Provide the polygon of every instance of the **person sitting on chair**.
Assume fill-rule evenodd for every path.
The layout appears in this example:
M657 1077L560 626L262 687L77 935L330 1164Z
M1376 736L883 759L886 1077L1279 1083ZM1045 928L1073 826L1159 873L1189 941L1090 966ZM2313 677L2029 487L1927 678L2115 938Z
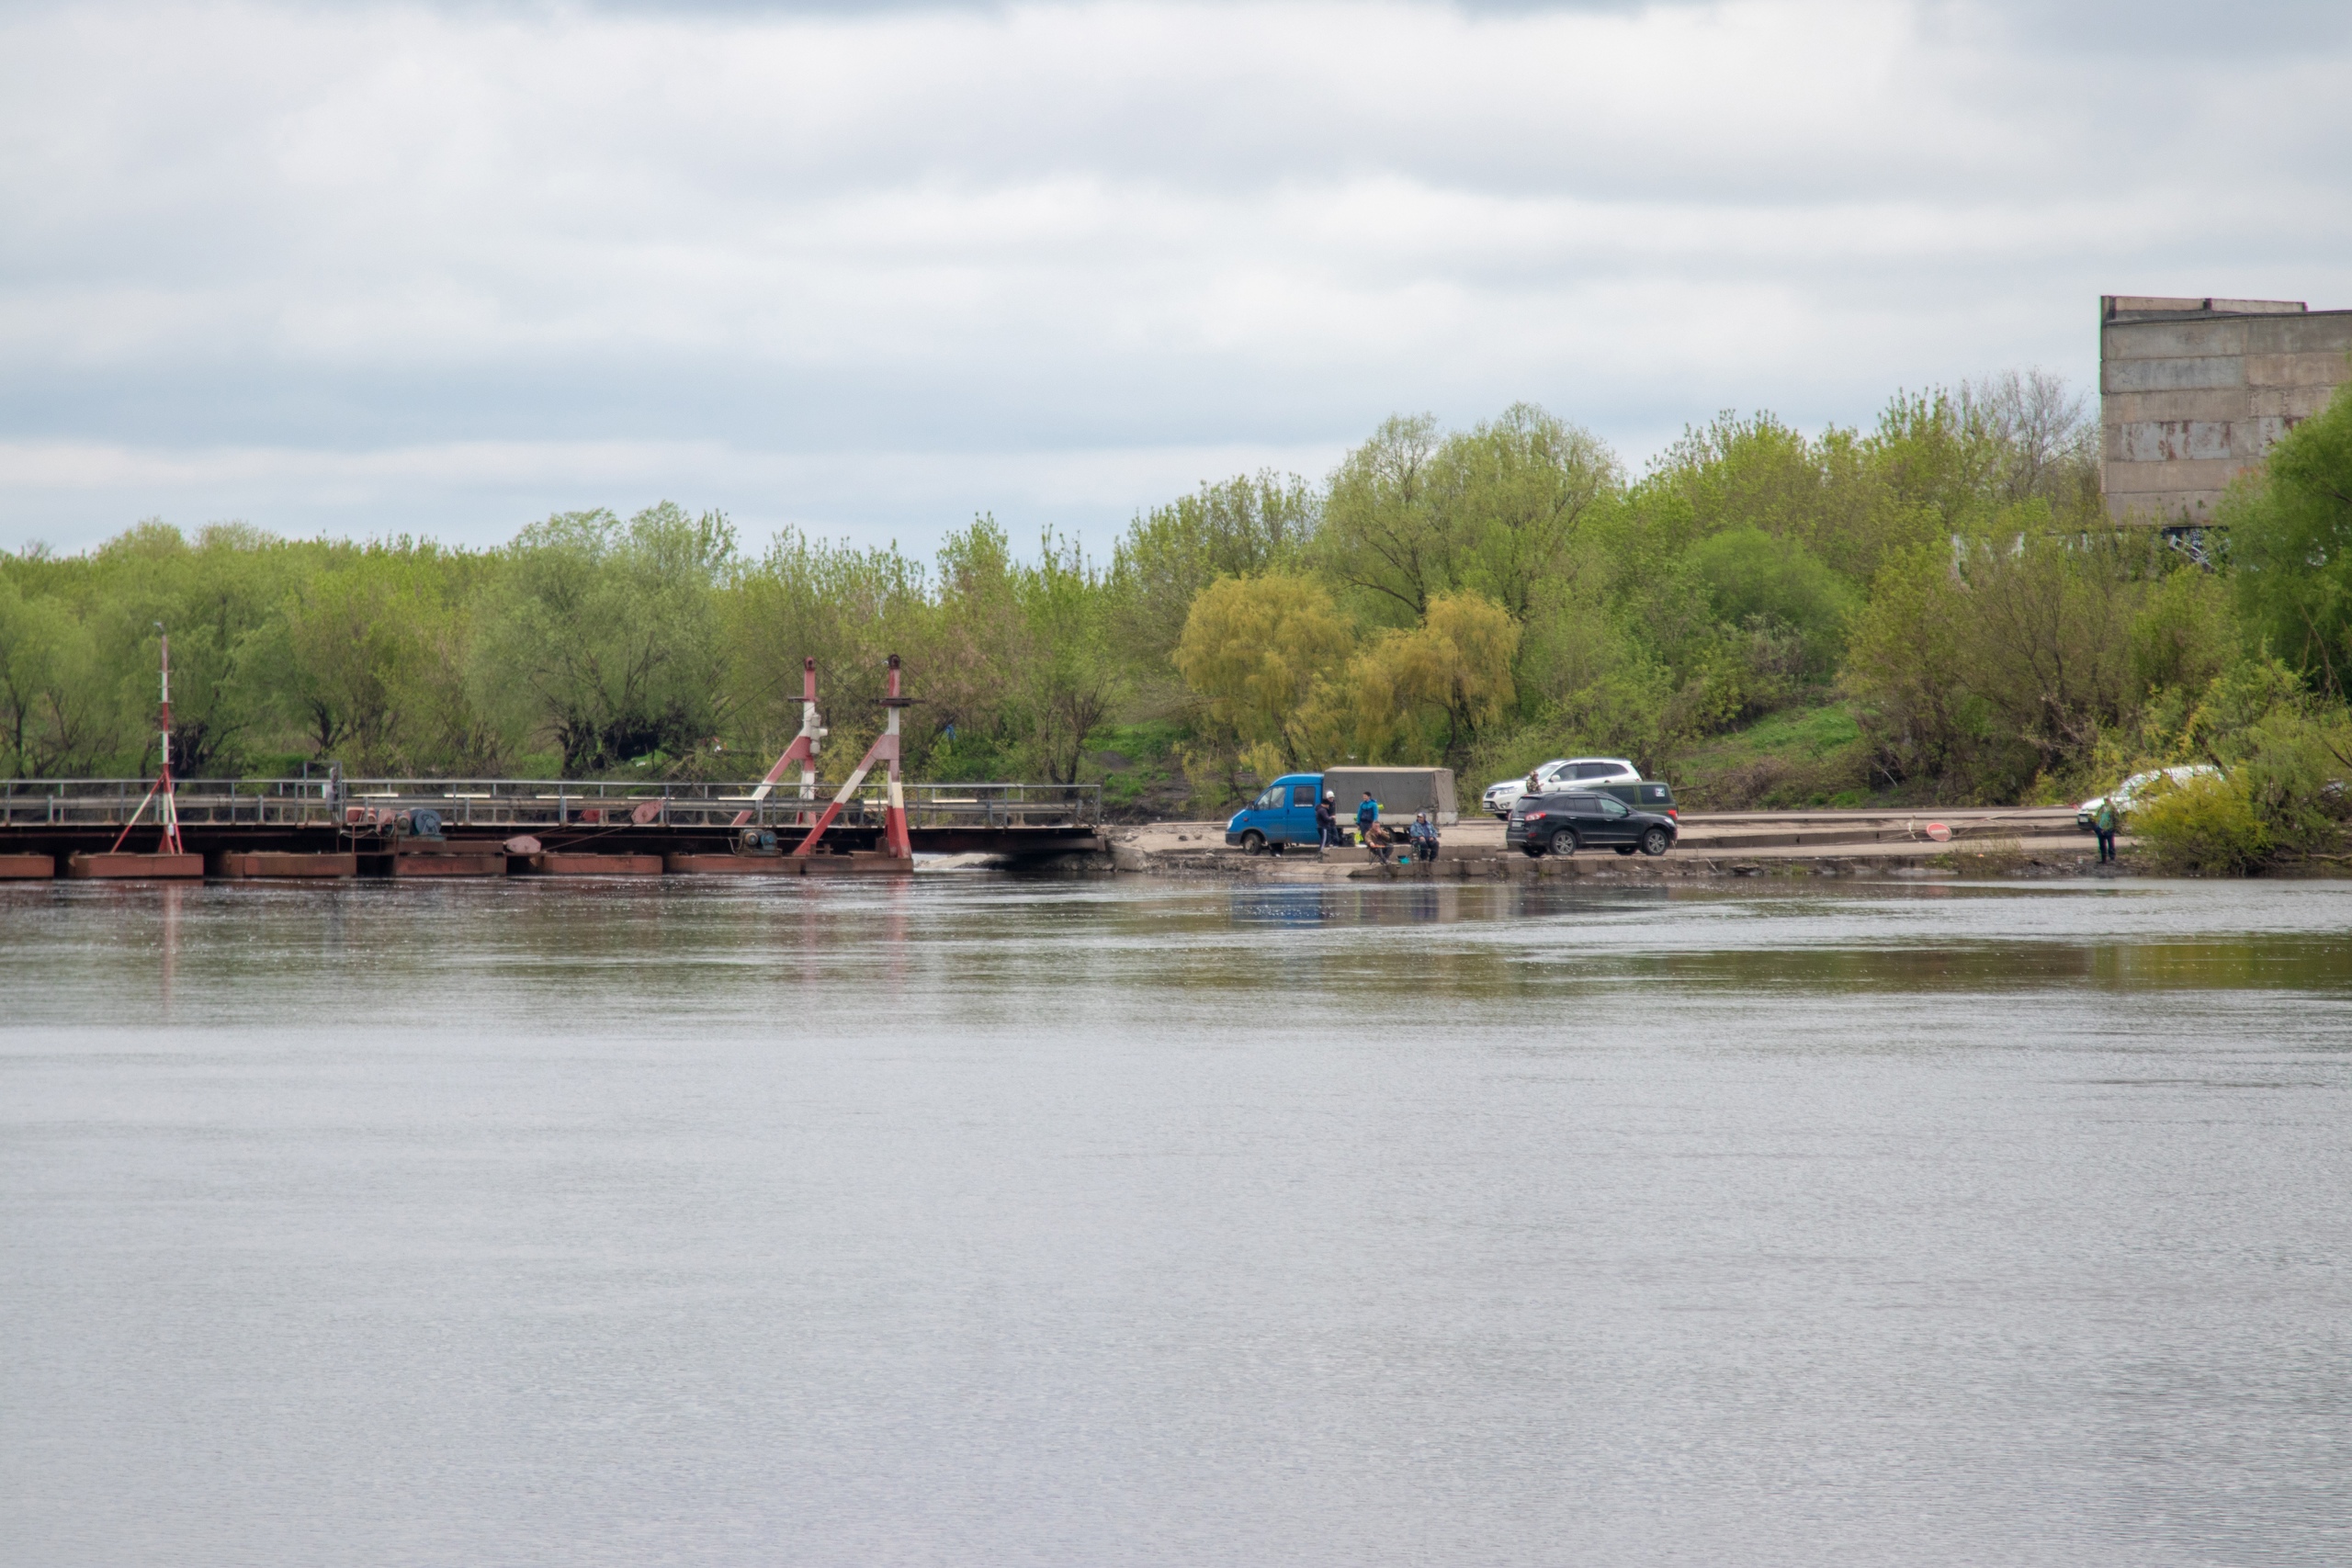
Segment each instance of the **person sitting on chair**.
M1428 812L1417 813L1408 835L1414 854L1423 862L1434 862L1438 857L1440 843L1436 827Z

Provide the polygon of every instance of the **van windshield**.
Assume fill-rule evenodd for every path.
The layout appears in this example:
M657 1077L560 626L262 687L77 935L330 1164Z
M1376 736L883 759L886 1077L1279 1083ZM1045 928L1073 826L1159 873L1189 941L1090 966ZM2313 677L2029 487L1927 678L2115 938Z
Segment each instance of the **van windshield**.
M1263 810L1281 809L1284 804L1284 787L1280 785L1268 787L1253 803L1253 809Z

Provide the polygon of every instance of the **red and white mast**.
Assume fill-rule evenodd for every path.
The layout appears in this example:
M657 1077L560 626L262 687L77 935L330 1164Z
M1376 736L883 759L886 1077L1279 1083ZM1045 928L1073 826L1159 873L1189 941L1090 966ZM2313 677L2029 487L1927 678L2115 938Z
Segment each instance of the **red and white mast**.
M820 724L817 705L817 667L814 658L804 659L803 719L800 730L750 797L755 803L763 801L795 759L800 762L800 800L813 804L816 780L814 759L828 730ZM733 819L733 826L742 827L751 821L754 808L747 807Z
M888 792L882 840L883 853L903 858L912 857L900 775L900 711L913 701L902 695L899 655L888 656L888 694L882 701L887 712L886 728L794 852L795 856L809 856L821 834L854 795L877 760L887 763Z
M123 828L109 852L118 852L151 799L160 798L158 813L163 834L157 853L183 854L185 851L177 822L171 767L171 720L169 685L168 638L162 623L154 623L159 634L161 680L160 774Z
M171 767L171 741L172 727L169 682L168 637L161 622L156 624L159 636L160 676L160 818L163 828L163 839L158 850L161 853L180 854L185 852L176 817L175 799Z

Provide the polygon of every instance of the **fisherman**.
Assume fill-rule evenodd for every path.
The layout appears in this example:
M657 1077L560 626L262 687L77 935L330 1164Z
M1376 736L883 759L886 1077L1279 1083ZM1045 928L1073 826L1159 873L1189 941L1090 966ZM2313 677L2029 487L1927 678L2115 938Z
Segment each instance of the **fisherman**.
M1428 812L1419 812L1408 833L1413 852L1423 863L1432 863L1439 857L1440 842L1436 826Z
M2118 828L2118 818L2112 797L2102 797L2093 818L2093 826L2097 836L2099 864L2110 863L2116 861L2115 840Z
M1369 844L1371 829L1379 823L1381 808L1370 791L1365 791L1355 813L1355 820L1360 839Z
M1318 839L1318 859L1322 856L1340 836L1337 822L1335 798L1329 791L1320 793L1316 808L1316 818Z

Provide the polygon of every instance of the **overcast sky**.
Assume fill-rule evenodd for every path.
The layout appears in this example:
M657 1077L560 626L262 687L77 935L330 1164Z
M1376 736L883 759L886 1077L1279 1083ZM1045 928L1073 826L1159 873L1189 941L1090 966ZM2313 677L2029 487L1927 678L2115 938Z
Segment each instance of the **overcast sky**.
M1868 422L1891 391L2034 365L2090 383L2099 292L2234 294L2352 307L2352 6L2171 4L1245 5L17 4L0 11L0 544L80 548L150 514L187 525L236 517L287 535L413 533L485 544L552 510L673 501L728 512L754 543L777 525L929 551L944 530L988 510L1023 538L1051 524L1104 549L1135 509L1261 464L1317 477L1385 414L1426 411L1464 425L1527 399L1596 431L1633 465L1716 409L1768 407L1806 426Z

